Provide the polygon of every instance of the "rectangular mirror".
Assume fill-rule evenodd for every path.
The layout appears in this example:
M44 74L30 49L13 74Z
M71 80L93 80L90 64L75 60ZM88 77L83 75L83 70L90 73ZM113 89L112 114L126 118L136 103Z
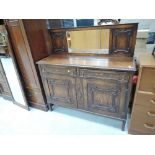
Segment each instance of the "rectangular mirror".
M108 29L103 29L99 30L90 30L72 31L67 31L66 33L68 48L68 52L71 53L87 53L104 54L109 54L109 42L110 30Z
M18 76L16 72L16 71L12 58L1 58L1 60L4 70L5 74L7 78L8 82L9 85L14 99L14 103L15 103L26 109L29 109L27 103L26 99L23 93L22 94L22 89L20 85L22 85L19 82Z

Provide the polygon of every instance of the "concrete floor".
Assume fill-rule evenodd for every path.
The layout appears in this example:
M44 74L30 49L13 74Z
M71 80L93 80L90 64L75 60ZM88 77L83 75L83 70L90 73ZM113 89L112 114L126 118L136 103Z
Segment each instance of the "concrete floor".
M16 105L9 101L5 100L2 98L0 98L0 134L7 134L11 135L24 134L48 134L65 135L63 134L72 135L126 135L128 134L127 130L128 126L128 122L125 131L121 131L121 122L119 121L108 118L95 115L88 113L70 109L59 107L55 107L54 111L50 111L46 112L32 108L28 111Z

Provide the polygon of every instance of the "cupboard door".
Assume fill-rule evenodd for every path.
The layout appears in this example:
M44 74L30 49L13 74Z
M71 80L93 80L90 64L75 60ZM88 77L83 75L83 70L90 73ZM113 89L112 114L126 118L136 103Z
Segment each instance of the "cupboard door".
M119 54L117 53L124 54L129 56L133 56L134 52L134 47L136 40L136 32L137 32L136 28L128 28L124 29L113 29L112 32L112 53L115 54Z
M120 80L120 81L114 78L112 78L112 73L111 75L109 71L109 77L106 75L102 77L101 78L88 76L88 77L83 79L84 97L84 106L86 110L105 115L115 117L124 119L125 117L126 119L126 114L128 99L127 97L128 93L128 82L126 81ZM107 71L106 74L108 74Z
M49 104L56 104L68 107L72 107L77 108L76 96L75 87L75 79L72 77L67 76L57 75L50 74L49 76L44 76L43 80L46 94L47 98Z

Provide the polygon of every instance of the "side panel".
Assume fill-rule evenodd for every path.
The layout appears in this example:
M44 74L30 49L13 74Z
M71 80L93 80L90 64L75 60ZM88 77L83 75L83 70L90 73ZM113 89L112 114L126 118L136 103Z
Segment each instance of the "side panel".
M22 20L8 20L7 23L12 43L14 50L14 54L19 68L21 73L24 84L24 86L26 93L27 99L30 104L30 105L43 110L47 110L47 105L43 95L42 92L39 81L35 66L32 56L30 48L28 42L26 34L24 28Z

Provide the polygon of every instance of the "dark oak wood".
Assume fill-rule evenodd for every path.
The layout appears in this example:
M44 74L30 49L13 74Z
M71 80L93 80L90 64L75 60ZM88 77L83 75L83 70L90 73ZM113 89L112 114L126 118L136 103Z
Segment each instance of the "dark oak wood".
M0 79L3 79L1 85L1 96L12 101L15 104L27 110L29 110L29 107L26 99L25 94L21 80L21 78L19 74L18 68L15 57L13 53L13 49L12 46L8 32L8 29L6 20L1 20L2 25L0 25L0 32L4 38L4 43L5 45L2 49L3 53L0 54L1 59L3 59L3 61L10 61L10 65L13 65L14 70L16 75L21 92L20 92L23 98L25 105L22 104L24 103L19 103L14 97L12 92L12 88L10 88L10 81L8 81L5 71L7 70L4 71L3 65L1 62L1 67L0 67L2 72L1 73L3 78ZM11 62L12 60L12 64Z
M117 54L118 57L118 53L127 55L132 56L134 55L134 48L136 41L137 28L134 24L132 28L128 28L120 29L121 28L112 29L112 49L111 54Z
M33 61L35 62L39 60L48 56L51 54L52 44L51 45L51 40L50 36L46 27L46 23L44 19L24 19L26 20L22 20L24 25L24 27L28 41L31 50L32 58L33 56Z
M109 53L118 56L118 53L121 57L121 55L130 56L132 57L134 54L134 50L136 42L136 37L138 24L137 23L134 23L130 24L124 24L106 25L101 26L85 27L69 28L49 29L51 36L53 47L53 52L56 53L64 52L68 52L68 49L66 35L66 31L76 31L91 30L108 29L110 30L109 49Z
M46 58L42 59L43 60L36 62L39 64L55 65L62 66L75 66L93 68L108 69L108 70L110 69L121 70L126 71L124 70L131 71L132 71L136 69L135 66L135 62L133 58L131 57L119 57L119 60L117 57L110 55L106 55L84 54L69 54L63 53L65 54L53 54ZM65 72L67 72L67 70L62 71Z
M113 118L121 120L124 123L122 128L124 131L125 124L127 117L127 109L131 88L132 79L132 75L135 70L135 63L132 58L128 57L122 57L121 59L117 59L113 56L99 56L89 55L89 56L66 54L61 55L59 54L53 55L46 58L37 62L39 64L40 72L42 79L47 99L48 104L56 104L67 107L75 108L87 111Z
M137 27L138 25L138 23L129 23L125 24L114 24L108 25L94 26L85 27L87 26L80 27L82 26L78 27L68 28L58 28L60 27L57 28L49 29L49 31L56 31L54 32L61 30L59 29L66 30L78 31L85 30L89 30L104 29L113 29L118 28L122 29L129 28Z
M7 20L6 23L13 47L14 51L14 55L20 71L24 85L24 87L26 94L27 99L29 104L34 107L44 110L48 110L47 102L45 96L44 92L42 88L42 84L38 73L38 69L36 65L35 66L35 61L36 61L45 57L49 55L50 48L50 44L48 39L47 32L45 29L45 25L42 20L34 20L36 21L30 20ZM39 42L41 46L39 48ZM46 39L48 40L46 43ZM34 26L35 28L32 27Z
M69 76L65 76L53 74L49 74L48 76L46 73L46 84L48 91L49 95L48 98L48 102L54 104L52 103L64 106L76 108L77 107L76 100L75 83L75 79Z
M54 32L56 31L53 31L49 34L51 34L52 44L53 49L52 49L54 53L58 53L65 52L68 50L67 45L66 35L66 31L59 29L61 30Z
M105 111L108 113L105 115L111 115L111 113L113 113L112 117L113 116L120 117L120 119L122 114L123 116L125 101L126 103L126 89L128 89L128 83L130 78L130 74L125 73L121 72L107 71L86 69L82 69L81 71L83 75L84 79L83 80L84 91L85 101L88 109L91 111L103 114L103 111Z
M132 80L132 75L136 69L133 58L135 43L137 28L138 24L126 24L110 25L91 27L86 27L66 29L49 29L49 35L46 26L46 20L31 20L6 20L6 23L13 47L13 53L17 63L23 81L27 99L31 106L44 110L53 109L53 105L57 104L63 106L79 109L117 119L122 120L122 129L124 129L127 116L127 109L130 95ZM111 55L105 55L85 54L81 55L67 54L68 50L66 38L66 31L70 30L75 31L105 29L110 29L109 51ZM35 65L37 61L39 65Z
M9 55L10 56L12 60L12 64L10 65L13 65L14 69L18 82L21 92L20 92L22 96L25 103L25 105L22 105L24 104L18 102L18 100L17 102L13 96L12 99L14 100L12 100L14 104L15 104L27 110L30 110L29 107L26 97L23 86L22 81L20 74L19 68L17 64L17 63L13 50L12 44L10 40L10 37L8 33L8 28L6 22L6 20L3 20L5 28L7 32L6 37L7 44L7 48ZM8 83L9 85L9 82Z
M140 69L139 70L138 83L137 83L135 96L133 106L131 117L131 120L129 129L129 133L132 134L155 134L155 118L154 120L155 114L155 77L154 79L155 73L155 57L150 54L152 53L148 53L140 55L139 60Z

